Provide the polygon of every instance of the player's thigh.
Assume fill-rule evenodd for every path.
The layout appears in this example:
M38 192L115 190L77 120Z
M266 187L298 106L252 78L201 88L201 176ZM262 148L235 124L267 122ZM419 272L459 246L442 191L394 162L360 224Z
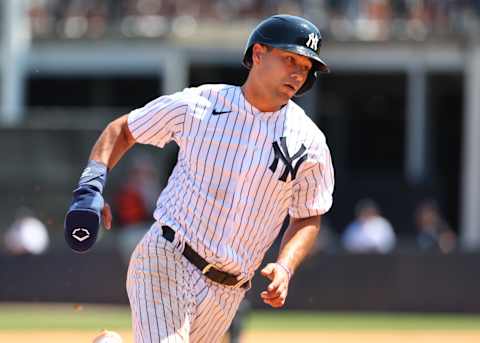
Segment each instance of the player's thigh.
M240 303L244 297L245 291L240 289L234 289L230 287L222 286L216 286L208 280L203 287L196 287L197 292L196 297L196 306L190 332L190 343L209 342L220 342L228 329L238 309Z
M188 286L191 276L188 271L187 264L176 248L169 242L159 235L149 232L146 237L137 247L132 255L127 276L127 290L132 311L132 325L136 343L159 342L188 342L188 335L190 327L194 299Z

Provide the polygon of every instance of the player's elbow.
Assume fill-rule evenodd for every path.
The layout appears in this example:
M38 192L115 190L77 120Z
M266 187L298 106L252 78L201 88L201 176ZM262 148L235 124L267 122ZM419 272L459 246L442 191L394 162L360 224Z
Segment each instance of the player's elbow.
M291 217L291 224L302 227L309 226L313 226L319 229L320 227L321 219L321 215L315 215L317 216L313 216L304 218L295 218Z
M135 140L129 128L128 123L128 115L124 115L110 122L105 130L109 132L114 136L118 137L123 143L122 145L128 146L132 146L135 142Z
M121 117L122 119L122 135L124 140L127 144L129 147L135 144L135 139L132 134L129 127L127 117L128 119L128 115L125 115Z

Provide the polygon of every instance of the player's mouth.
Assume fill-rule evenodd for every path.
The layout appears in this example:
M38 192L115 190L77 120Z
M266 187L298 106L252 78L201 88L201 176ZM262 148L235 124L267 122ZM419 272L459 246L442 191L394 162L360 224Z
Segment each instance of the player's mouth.
M296 88L293 84L287 83L285 83L284 86L293 92L296 92L297 90L297 86Z

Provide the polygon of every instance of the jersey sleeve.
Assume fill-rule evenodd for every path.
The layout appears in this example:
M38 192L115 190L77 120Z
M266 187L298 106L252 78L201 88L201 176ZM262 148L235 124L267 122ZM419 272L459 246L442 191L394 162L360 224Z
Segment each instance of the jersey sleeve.
M307 160L303 164L293 183L292 188L293 194L289 212L290 216L296 218L304 218L324 214L331 208L333 199L332 195L334 186L334 172L330 152L323 136L322 138L309 149Z
M189 110L189 101L187 92L183 91L168 95L162 96L150 102L143 107L133 110L128 116L128 125L134 139L139 143L157 146L161 148L166 144L175 139L181 133L184 122Z

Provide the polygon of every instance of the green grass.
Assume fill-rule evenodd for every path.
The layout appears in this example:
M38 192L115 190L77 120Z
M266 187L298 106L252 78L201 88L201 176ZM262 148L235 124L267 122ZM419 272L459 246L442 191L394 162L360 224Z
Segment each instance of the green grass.
M304 331L325 330L331 331L368 330L386 331L395 330L470 330L480 331L480 315L414 314L331 313L286 311L281 310L277 311L257 311L248 316L246 328L252 330L300 330ZM0 304L0 330L19 330L23 331L44 330L99 330L105 328L112 330L130 330L130 312L127 306L102 306L87 304L83 304L81 309L71 304L52 305L38 304Z
M128 307L122 306L103 306L83 304L80 309L72 304L53 305L53 304L46 305L10 304L4 305L0 303L0 330L20 330L24 331L33 330L95 330L106 328L113 330L127 330L131 327L130 323L131 319Z
M417 314L363 313L335 313L279 311L277 312L257 312L248 320L248 328L254 330L301 330L303 331L314 330L344 331L349 330L378 330L382 331L399 330L480 330L480 315L438 314Z

